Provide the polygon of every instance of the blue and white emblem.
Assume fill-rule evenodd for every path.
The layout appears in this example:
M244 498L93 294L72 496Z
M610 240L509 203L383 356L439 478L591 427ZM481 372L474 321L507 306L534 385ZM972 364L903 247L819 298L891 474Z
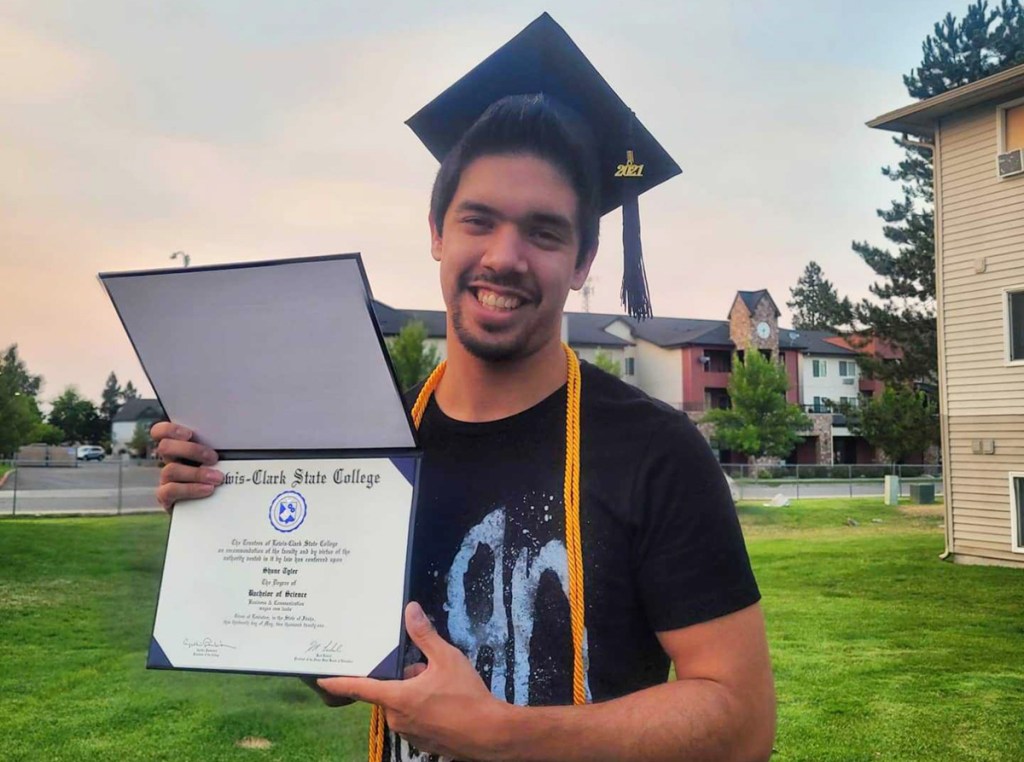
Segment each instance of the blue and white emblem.
M279 532L287 533L296 530L303 522L307 513L307 506L304 497L297 491L290 490L281 493L274 498L269 510L269 519L272 526Z

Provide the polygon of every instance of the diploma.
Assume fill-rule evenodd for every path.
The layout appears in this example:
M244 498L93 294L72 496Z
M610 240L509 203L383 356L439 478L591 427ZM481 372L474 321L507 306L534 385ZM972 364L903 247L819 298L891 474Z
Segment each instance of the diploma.
M406 562L418 456L393 457L242 460L221 463L226 482L208 499L177 505L172 518L149 658L150 667L223 670L262 673L399 677Z
M178 505L173 512L148 661L148 667L282 674L400 677L407 566L420 457L415 432L379 331L361 258L357 254L179 269L100 274L100 279L169 418L195 431L194 440L217 451L226 479L211 497Z

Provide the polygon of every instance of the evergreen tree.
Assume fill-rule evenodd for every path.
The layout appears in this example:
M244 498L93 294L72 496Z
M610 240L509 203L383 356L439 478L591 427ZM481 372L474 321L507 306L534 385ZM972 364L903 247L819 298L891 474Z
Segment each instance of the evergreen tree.
M899 362L889 364L867 357L861 364L867 374L889 381L908 383L920 379L933 379L937 371L937 342L935 308L934 198L931 148L924 146L906 146L897 138L893 139L906 153L896 167L883 167L883 175L900 184L902 197L878 213L884 223L883 235L896 247L896 251L854 241L853 248L881 279L869 288L877 301L864 300L854 307L854 316L867 335L879 337L903 352ZM922 43L922 64L902 79L911 97L928 98L1024 62L1024 16L1020 0L1004 0L992 11L985 0L972 3L961 21L949 13Z
M737 357L733 357L733 369L728 386L731 408L712 410L705 414L701 422L715 424L714 438L723 446L752 458L760 456L786 457L802 438L801 432L810 428L811 422L798 406L785 400L789 384L785 367L779 362L766 358L758 351L746 351L742 363Z
M387 342L388 351L400 386L402 390L410 389L427 376L439 362L439 356L436 348L426 343L427 333L425 325L419 321L411 321L403 326L397 336Z
M129 380L124 388L123 388L121 396L123 402L139 398L138 393L131 380Z
M17 344L11 344L0 356L0 374L8 378L13 385L13 391L35 398L38 394L42 384L42 376L29 373L24 362L18 355Z
M112 370L107 379L101 397L100 416L109 423L111 422L118 411L122 406L122 396L124 392L120 387L115 373Z
M821 267L812 260L807 266L795 286L790 289L792 300L787 302L787 306L793 311L793 327L799 330L820 330L837 332L841 326L847 326L852 320L852 304L847 297L840 298L833 284L824 277Z

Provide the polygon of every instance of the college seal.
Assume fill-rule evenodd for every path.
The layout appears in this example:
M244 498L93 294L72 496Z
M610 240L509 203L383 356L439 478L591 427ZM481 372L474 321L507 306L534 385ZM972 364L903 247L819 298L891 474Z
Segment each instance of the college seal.
M304 521L307 511L307 506L304 498L298 491L288 490L277 495L272 502L269 511L269 519L272 526L279 532L287 533L296 530Z

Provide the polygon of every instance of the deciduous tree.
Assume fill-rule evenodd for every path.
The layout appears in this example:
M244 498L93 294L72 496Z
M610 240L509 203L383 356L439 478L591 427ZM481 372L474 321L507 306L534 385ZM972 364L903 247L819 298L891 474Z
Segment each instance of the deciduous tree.
M761 456L786 457L802 438L801 432L810 428L810 420L797 405L788 402L785 397L789 384L784 366L775 360L766 358L758 351L747 351L742 361L733 357L733 368L728 386L731 408L712 410L705 414L703 422L715 424L714 436L722 446L753 458Z
M398 335L387 342L388 351L402 390L410 389L427 376L439 362L438 349L426 343L427 333L425 325L419 321L410 321L403 326Z
M901 463L910 455L923 452L930 446L938 443L940 435L938 413L934 402L925 394L903 385L888 385L882 394L862 402L859 408L847 411L847 422L851 432L864 438L873 446L880 448L891 463Z

